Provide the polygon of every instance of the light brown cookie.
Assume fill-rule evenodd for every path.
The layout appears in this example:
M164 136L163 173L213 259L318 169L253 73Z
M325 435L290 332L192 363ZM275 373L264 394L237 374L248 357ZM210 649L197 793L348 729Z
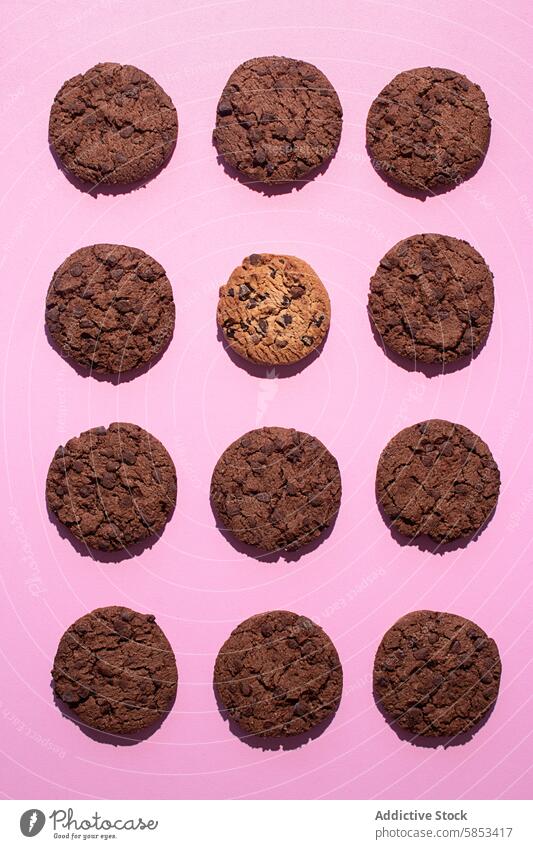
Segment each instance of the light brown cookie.
M302 360L320 345L326 336L330 322L330 300L324 285L311 267L304 261L296 257L270 254L251 254L233 271L227 283L220 288L216 321L232 349L242 357L256 363L268 365L288 365Z

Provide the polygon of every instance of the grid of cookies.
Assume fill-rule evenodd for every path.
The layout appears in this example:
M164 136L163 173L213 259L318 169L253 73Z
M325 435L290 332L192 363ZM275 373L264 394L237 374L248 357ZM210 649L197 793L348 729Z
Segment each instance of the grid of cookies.
M50 341L59 354L85 373L138 377L164 355L174 332L176 311L171 282L160 262L135 246L96 244L75 248L53 274L46 298L45 322ZM386 250L369 282L368 317L385 348L401 359L438 367L477 356L488 338L494 311L493 276L486 261L471 244L444 233L414 234ZM334 87L318 68L304 61L269 55L244 62L230 75L218 102L212 140L225 167L250 184L304 184L326 168L341 142L342 106ZM59 524L77 544L101 551L127 551L134 557L139 547L163 533L176 505L178 483L173 460L161 441L134 423L116 422L93 428L68 440L52 457L46 481L46 503ZM321 440L300 430L271 426L248 431L226 448L213 470L209 495L222 532L260 552L305 551L333 529L342 498L341 468ZM334 643L319 625L294 612L277 610L258 613L236 626L220 650L214 666L214 682L222 713L244 734L266 738L315 734L332 720L342 697L343 671ZM417 736L448 738L471 732L488 717L498 695L501 667L497 646L477 624L452 613L421 610L408 613L389 628L377 649L372 679L377 705L391 723ZM395 189L430 196L457 186L481 167L490 139L490 116L482 89L457 71L427 67L402 71L387 84L369 107L366 131L367 152L374 169ZM64 83L52 104L49 128L50 145L71 178L92 186L138 184L157 176L172 155L178 136L178 115L170 97L150 75L130 65L102 63ZM128 734L161 722L177 698L178 674L173 649L153 616L117 606L95 609L72 624L61 638L52 671L54 690L62 708L85 725L109 734ZM458 540L475 540L496 509L501 476L488 444L462 424L434 419L405 427L384 446L376 471L376 497L384 519L398 534L409 539L427 536L436 547ZM303 257L256 252L236 262L213 305L221 342L234 355L256 364L281 368L310 363L326 346L332 311L326 286Z

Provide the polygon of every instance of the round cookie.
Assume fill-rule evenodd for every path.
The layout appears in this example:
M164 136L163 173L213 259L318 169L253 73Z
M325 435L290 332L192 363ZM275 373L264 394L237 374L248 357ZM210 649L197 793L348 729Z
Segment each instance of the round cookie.
M270 365L282 365L295 363L305 358L322 343L329 329L330 317L330 302L328 294L320 279L307 263L297 257L268 254L251 254L233 271L227 283L220 288L217 312L217 322L230 347L241 356L255 363Z
M46 483L46 499L49 508L74 536L91 548L106 551L120 550L161 532L176 503L177 484L174 464L164 446L153 436L135 424L113 422L108 428L97 427L82 433L58 448L49 468Z
M101 63L65 82L55 97L50 114L49 129L49 141L67 170L81 180L93 184L126 184L146 179L168 160L176 144L178 129L177 113L171 99L151 76L133 66L110 63Z
M240 541L268 552L294 551L318 538L334 520L339 510L341 498L341 479L337 461L318 439L306 433L278 427L264 427L245 434L230 445L220 457L213 472L210 491L212 503L225 529L229 530Z
M122 734L146 728L167 715L176 696L178 679L175 657L171 646L163 632L155 622L155 616L142 614L124 607L111 606L97 609L83 616L71 625L61 638L54 661L52 672L54 691L83 724L104 732Z
M398 183L411 189L429 192L437 187L456 185L472 174L481 162L488 148L491 123L486 99L482 89L461 74L447 69L424 67L402 72L386 85L370 107L366 127L367 148L376 168Z
M466 732L475 727L495 703L498 693L501 674L501 664L497 645L479 626L467 619L450 613L419 610L403 616L385 634L376 653L373 675L374 692L380 706L396 724L415 734L434 737L452 736Z
M325 632L308 618L289 611L271 611L250 617L235 628L220 650L216 660L214 678L216 690L228 716L251 735L280 737L305 733L335 713L341 699L343 678L342 667L335 647Z
M424 534L439 542L447 542L472 535L482 527L494 510L498 499L500 484L499 470L486 443L464 426L439 419L433 419L405 428L393 437L382 452L378 464L376 478L376 493L378 502L397 530L411 539Z
M225 86L218 104L213 139L219 154L230 165L254 181L265 183L285 182L302 179L334 155L339 144L342 126L342 107L333 86L321 71L307 62L276 56L253 58L243 63L232 73Z
M46 298L45 320L47 329L64 354L84 367L100 373L119 373L138 368L154 359L168 343L173 333L175 321L175 308L171 285L162 266L154 259L139 249L121 245L97 244L79 249L69 256L54 273Z
M465 241L438 234L418 234L403 240L387 252L370 282L369 312L375 327L385 345L400 356L429 363L445 363L471 355L486 341L491 325L494 306L493 276L480 254Z

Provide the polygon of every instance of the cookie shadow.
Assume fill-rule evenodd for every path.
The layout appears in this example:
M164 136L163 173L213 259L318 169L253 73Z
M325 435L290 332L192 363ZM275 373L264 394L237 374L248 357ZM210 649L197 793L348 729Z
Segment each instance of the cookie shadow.
M413 360L398 354L388 347L376 327L372 319L370 311L367 305L367 314L373 336L376 343L382 350L385 356L393 363L406 371L411 372L420 373L429 379L443 375L453 373L462 370L475 361L487 343L489 333L479 346L466 355L450 362L438 363L428 363L415 359Z
M321 722L308 731L301 734L289 736L275 736L263 737L246 732L239 725L229 714L221 700L216 687L213 682L213 691L218 710L223 720L227 722L231 733L243 743L252 748L260 749L264 751L289 751L298 749L322 735L332 722L338 709L338 704L330 715Z
M47 504L47 511L50 522L56 527L60 537L67 540L77 552L80 556L89 558L100 563L119 563L125 560L129 560L140 555L145 551L151 548L160 538L164 530L164 527L160 533L153 534L138 542L117 551L103 551L92 548L87 544L79 540L58 518ZM171 521L175 508L175 504L166 521L165 526Z
M90 726L82 722L72 710L59 697L55 692L53 680L51 680L50 686L52 690L54 703L64 718L78 727L81 732L91 739L98 743L115 746L134 746L150 738L161 726L167 717L173 709L176 699L176 693L174 696L167 711L159 718L149 726L134 732L123 734L119 734L101 731Z
M321 355L329 333L329 328L322 342L307 356L296 363L284 365L275 364L271 365L253 363L240 356L231 346L225 338L221 328L217 326L217 338L222 344L229 358L235 365L248 373L252 377L264 379L283 379L292 377L300 373L309 366Z
M250 189L267 197L289 194L294 191L301 191L305 186L314 181L316 177L326 172L336 155L336 150L328 159L308 172L302 179L272 183L266 183L259 180L254 180L241 172L225 160L222 154L217 153L217 162L229 177ZM213 141L213 146L216 151L216 146Z
M96 199L99 195L118 196L130 193L146 187L150 183L167 167L173 156L176 146L175 142L167 157L156 170L145 178L134 182L123 184L109 184L101 182L94 184L86 182L77 177L68 170L62 162L52 145L49 143L49 150L59 171L61 171L68 181L79 191Z
M412 189L400 183L385 166L374 158L367 141L365 144L366 151L374 170L386 184L389 188L393 189L396 193L424 202L429 198L443 195L448 193L475 176L484 163L490 142L490 137L487 145L487 149L471 172L466 177L458 177L452 183L439 186L432 189Z
M116 385L127 383L137 378L146 374L159 363L169 347L172 341L174 334L174 327L171 335L163 347L153 359L139 367L116 373L97 372L89 367L83 366L64 353L59 345L50 333L45 321L44 323L45 335L50 346L81 378L91 378L97 381L110 383Z
M464 745L469 742L488 721L495 707L495 701L489 709L473 727L467 731L452 735L436 737L408 731L397 723L385 710L377 693L373 690L373 697L375 705L385 720L388 726L395 732L399 739L417 747L437 749L442 746L444 749Z
M230 545L238 552L263 563L276 563L281 560L287 563L294 563L317 549L323 543L327 540L332 533L337 520L338 512L332 519L328 527L323 530L317 538L299 548L297 551L287 551L282 549L272 552L263 551L258 547L247 544L242 542L235 537L231 531L218 524L219 518L213 501L210 497L210 504L213 515L215 519L217 529Z
M390 517L384 510L376 494L376 503L383 520L389 529L392 538L401 546L416 546L421 552L442 555L462 549L466 548L469 544L476 541L493 519L496 507L493 509L481 527L471 534L449 542L437 542L426 534L422 534L412 537L407 536L399 532L391 523Z

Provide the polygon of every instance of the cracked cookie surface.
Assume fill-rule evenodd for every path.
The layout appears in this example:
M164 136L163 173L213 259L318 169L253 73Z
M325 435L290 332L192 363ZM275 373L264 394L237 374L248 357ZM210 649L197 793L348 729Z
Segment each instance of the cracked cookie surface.
M218 694L228 716L250 734L261 736L290 736L307 732L335 712L341 699L343 678L342 667L335 647L325 632L308 618L289 611L271 611L250 617L235 628L220 650L215 663L214 681Z
M267 254L251 254L233 271L227 283L220 288L217 312L217 323L231 348L244 358L256 363L270 365L283 365L295 363L303 359L319 346L328 332L330 321L330 301L326 289L312 268L301 259L290 256Z
M254 180L265 183L285 182L303 178L334 155L339 143L342 126L342 107L333 86L321 71L309 63L284 57L270 56L252 59L242 64L232 73L225 86L217 107L216 124L213 139L219 153L227 163Z
M172 459L160 441L134 423L112 423L108 428L97 427L82 433L58 448L49 468L46 484L46 497L49 508L72 534L91 548L107 551L119 550L157 534L162 530L175 505L177 492L176 473Z
M396 182L413 190L430 191L440 186L452 186L458 184L475 170L483 159L489 144L491 123L486 99L482 89L461 74L447 69L424 67L402 72L386 85L371 105L368 115L366 129L367 148L377 169L385 173Z
M466 732L476 726L497 700L501 673L501 664L497 645L479 626L469 620L455 614L421 610L412 612L402 617L386 632L378 648L374 663L373 679L374 691L379 704L395 723L413 733L425 736L451 736Z
M380 505L398 531L411 538L426 534L437 542L445 542L472 535L484 525L496 507L500 486L500 476L498 467L486 443L464 426L443 420L434 419L405 428L390 440L379 458L376 476L376 496Z
M65 82L57 94L51 109L49 125L49 141L67 170L83 181L93 184L125 184L145 179L153 174L170 156L176 143L178 130L177 114L171 99L151 76L133 66L110 63L101 63Z
M493 276L480 254L465 241L438 234L418 234L401 241L387 252L371 280L368 305L371 318L384 344L401 356L430 363L451 361L471 355L486 341L492 321L494 306Z
M55 272L46 297L45 321L49 332L65 355L85 367L100 373L119 373L138 368L154 359L166 346L173 333L175 321L175 308L171 285L162 266L154 259L139 249L121 245L97 244L79 249L69 256Z
M176 695L178 679L175 657L171 645L151 614L145 615L123 607L113 606L96 609L83 616L71 625L61 638L54 661L52 675L55 693L84 724L105 732L120 734L132 732L147 727L166 716Z
M221 456L214 469L210 489L212 503L225 528L242 542L269 552L296 550L318 538L334 520L338 512L341 498L341 479L337 461L318 439L306 433L278 427L264 427L245 434L230 445Z

